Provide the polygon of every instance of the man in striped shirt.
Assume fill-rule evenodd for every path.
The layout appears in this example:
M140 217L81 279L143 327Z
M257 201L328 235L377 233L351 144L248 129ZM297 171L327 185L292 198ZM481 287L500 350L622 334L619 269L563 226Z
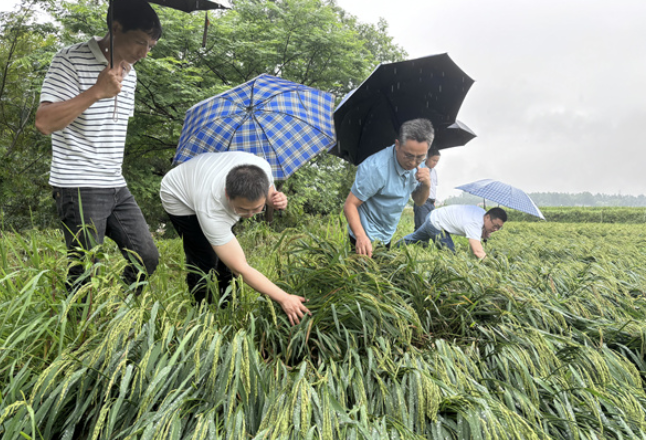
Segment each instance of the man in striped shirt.
M79 43L61 50L53 59L42 86L40 104L36 116L36 128L44 134L52 136L52 160L49 183L52 187L70 259L76 262L84 252L103 242L105 235L114 240L129 263L122 275L127 284L131 285L154 271L158 263L159 254L142 213L130 192L122 175L122 165L128 121L134 114L134 101L137 78L133 65L147 55L161 37L162 29L156 13L145 0L113 0L112 15L108 12L107 18L109 33L102 38L95 37L88 42ZM68 276L68 291L75 291L86 277L80 277L84 267L79 263L71 265ZM113 66L108 64L112 54ZM114 40L110 48L110 34Z

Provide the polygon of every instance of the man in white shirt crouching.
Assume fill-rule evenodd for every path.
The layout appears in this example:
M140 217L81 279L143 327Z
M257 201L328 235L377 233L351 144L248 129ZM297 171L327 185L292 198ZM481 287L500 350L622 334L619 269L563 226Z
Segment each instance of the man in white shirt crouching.
M231 230L232 226L242 218L249 218L264 211L266 203L275 209L285 209L287 205L286 195L275 189L270 165L266 160L246 152L223 152L219 153L203 153L179 165L167 173L161 183L160 195L164 209L168 214L174 227L182 239L188 268L187 282L190 290L198 303L202 301L213 302L217 299L209 289L205 278L215 271L221 295L234 275L241 275L246 284L280 304L292 325L298 324L305 314L311 313L303 303L307 301L304 297L290 294L282 290L261 273L248 264L244 252Z
M450 234L464 236L468 238L471 249L475 256L482 260L487 256L480 241L488 239L493 232L499 231L507 220L507 213L501 208L497 207L485 212L481 207L470 205L451 205L431 211L422 226L401 240L407 244L416 243L428 244L432 239L439 248L447 248L455 253L455 247Z

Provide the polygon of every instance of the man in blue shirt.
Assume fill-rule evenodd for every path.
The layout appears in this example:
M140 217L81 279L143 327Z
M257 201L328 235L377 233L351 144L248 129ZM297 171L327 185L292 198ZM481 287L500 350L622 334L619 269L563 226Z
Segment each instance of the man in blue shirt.
M394 145L377 152L363 161L358 168L354 183L344 205L344 213L348 222L350 238L358 254L372 256L372 242L378 240L388 246L395 232L404 208L411 195L416 205L422 206L428 198L431 184L429 169L418 167L426 159L428 150L434 138L434 130L431 122L426 119L413 119L402 124Z

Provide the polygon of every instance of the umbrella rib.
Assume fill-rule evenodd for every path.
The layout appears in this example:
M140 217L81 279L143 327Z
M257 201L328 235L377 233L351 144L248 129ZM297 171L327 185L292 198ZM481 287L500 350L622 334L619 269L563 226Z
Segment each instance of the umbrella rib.
M298 120L308 124L309 126L313 128L320 133L328 138L329 138L334 141L334 137L332 137L323 132L322 131L318 126L311 126L307 121L303 121L300 117L291 116ZM298 90L296 91L298 99L302 107L307 110L307 108L303 102L301 96L300 92Z
M401 124L399 119L396 114L392 101L390 100L386 94L385 95L381 89L379 91L381 95L383 95L386 102L390 111L391 122L393 123L393 127L401 127Z
M318 127L313 126L308 123L307 121L302 119L303 118L288 113L276 111L271 111L273 112L267 112L267 113L284 115L287 116L291 117L296 120L300 121L307 125L311 128L317 131L328 138L332 138L332 137L324 132Z
M264 136L269 144L270 147L273 148L273 145L271 145L270 139L263 127L259 122L256 117L253 113L252 117L255 123L256 127L258 127L262 132ZM277 165L283 173L285 175L285 171L280 163L277 160Z
M226 150L224 151L230 151L230 149L234 139L234 136L231 136L226 146ZM238 125L238 127L234 130L234 134L237 131L240 126L242 126L248 117L250 115L246 114L242 120Z
M310 125L308 121L303 119L302 117L287 113L282 111L276 110L272 110L271 112L267 111L266 113L283 115L288 116L297 120L305 124L323 135L328 138L333 139L333 137L327 134L321 130L318 126L314 126ZM290 92L295 91L301 104L303 108L306 108L301 99L300 94L297 87L287 90L281 92L273 96L273 97ZM265 111L261 109L260 111Z
M379 101L375 99L371 99L372 103L366 113L368 114L372 112L372 110ZM357 141L357 145L360 145L364 134L364 132L363 127L359 132L359 136ZM391 108L391 105L389 105L389 108ZM391 120L392 122L392 117Z

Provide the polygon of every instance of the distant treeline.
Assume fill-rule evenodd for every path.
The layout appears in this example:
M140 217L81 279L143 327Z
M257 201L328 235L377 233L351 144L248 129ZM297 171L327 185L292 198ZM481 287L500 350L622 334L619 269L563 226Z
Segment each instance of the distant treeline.
M627 195L593 194L589 192L575 193L540 192L536 193L528 193L532 200L540 207L646 207L646 195L641 195L637 196ZM443 204L483 204L483 199L464 192L459 196L449 198L443 201ZM486 206L498 206L495 202L486 201Z
M597 207L540 207L541 211L548 222L571 223L646 223L646 208L616 207L605 208ZM527 221L532 222L541 220L536 217L517 211L511 210L507 210L510 221Z

